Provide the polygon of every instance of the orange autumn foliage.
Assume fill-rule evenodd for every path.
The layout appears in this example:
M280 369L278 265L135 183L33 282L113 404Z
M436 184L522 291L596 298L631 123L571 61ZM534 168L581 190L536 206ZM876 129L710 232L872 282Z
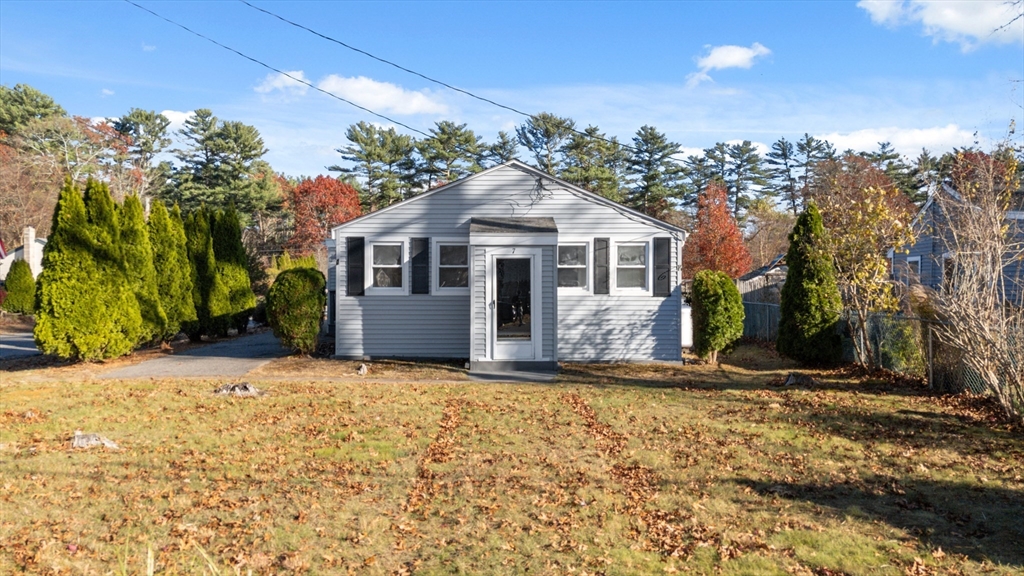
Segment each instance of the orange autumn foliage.
M698 271L705 270L722 271L734 280L751 270L752 260L736 222L733 218L728 203L725 187L719 181L711 181L698 198L698 206L693 233L688 236L684 245L682 266L683 278L692 278Z

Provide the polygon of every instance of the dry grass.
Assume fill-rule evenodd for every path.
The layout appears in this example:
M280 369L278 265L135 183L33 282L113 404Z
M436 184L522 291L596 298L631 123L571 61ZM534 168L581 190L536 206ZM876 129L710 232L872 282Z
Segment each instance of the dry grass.
M783 389L772 386L791 366L754 347L741 347L723 366L573 365L552 385L386 382L371 378L327 381L353 366L301 358L278 361L250 381L270 394L245 400L212 396L216 380L96 381L69 376L40 384L27 371L5 375L0 388L0 513L0 573L143 573L151 550L156 573L358 573L362 574L507 573L635 574L639 573L844 574L1022 573L1024 558L1024 433L1000 422L990 403L975 398L929 398L917 387L838 372L818 374L822 386ZM68 440L75 429L103 434L122 445L121 451L71 451ZM423 370L428 378L462 373L443 364ZM417 378L417 369L400 363L388 374Z

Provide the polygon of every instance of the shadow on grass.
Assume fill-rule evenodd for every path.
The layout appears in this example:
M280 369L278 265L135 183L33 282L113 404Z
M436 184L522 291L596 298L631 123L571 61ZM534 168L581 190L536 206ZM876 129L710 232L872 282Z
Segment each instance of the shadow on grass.
M1018 568L1024 565L1024 492L1005 488L995 488L940 481L901 481L892 477L879 476L847 483L833 484L798 483L772 483L740 478L734 481L739 485L748 487L765 497L807 502L831 509L836 515L882 522L901 530L933 547L965 555L976 561L989 561Z

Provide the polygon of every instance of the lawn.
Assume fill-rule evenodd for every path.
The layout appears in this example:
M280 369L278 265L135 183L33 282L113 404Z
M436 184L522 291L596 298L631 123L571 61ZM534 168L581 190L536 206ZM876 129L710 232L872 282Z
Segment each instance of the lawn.
M266 366L248 380L269 393L258 398L223 398L210 393L222 380L104 381L65 367L41 374L31 369L4 373L0 390L0 573L120 574L160 573L559 574L716 573L729 574L956 574L1024 572L1024 432L1003 423L990 403L978 398L933 398L917 385L836 372L816 373L819 386L778 387L791 367L764 349L745 345L718 367L569 365L553 385L469 383L455 366L432 365L418 382L416 368L392 363L360 380L344 362L332 380L329 361L284 359ZM122 449L71 450L69 440L76 429L104 434Z

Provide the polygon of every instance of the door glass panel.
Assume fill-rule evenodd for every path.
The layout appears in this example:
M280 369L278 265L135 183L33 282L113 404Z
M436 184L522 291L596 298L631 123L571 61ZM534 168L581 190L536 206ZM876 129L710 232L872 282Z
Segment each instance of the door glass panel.
M527 258L495 258L497 299L496 304L496 336L498 340L529 340L531 336L531 260Z

